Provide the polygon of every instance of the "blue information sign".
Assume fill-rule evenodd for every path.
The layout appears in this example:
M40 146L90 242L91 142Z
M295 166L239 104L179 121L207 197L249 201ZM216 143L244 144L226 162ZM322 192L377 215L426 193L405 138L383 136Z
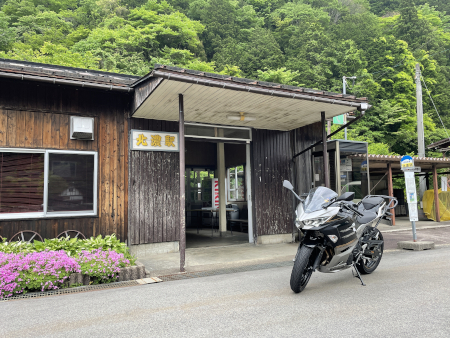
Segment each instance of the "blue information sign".
M406 169L414 168L414 161L412 157L408 155L402 157L400 162L402 171L403 170Z

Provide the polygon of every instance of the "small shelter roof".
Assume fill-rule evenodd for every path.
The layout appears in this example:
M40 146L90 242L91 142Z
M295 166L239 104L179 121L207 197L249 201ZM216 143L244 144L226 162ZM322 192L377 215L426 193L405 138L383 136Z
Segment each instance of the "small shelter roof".
M365 110L371 107L366 98L356 98L355 96L279 84L204 72L168 66L156 65L152 72L132 85L136 93L132 111L132 117L178 121L178 94L184 94L184 106L185 120L191 122L200 122L213 124L252 127L262 129L282 130L286 131L320 121L320 112L324 111L327 118L358 110ZM246 116L254 119L242 120L231 120L228 115L239 117L241 112Z
M393 172L402 172L400 165L400 161L403 156L393 155L378 155L368 154L369 170L370 174L374 174L378 173L383 174L387 171L387 163L391 163ZM450 168L450 158L417 157L413 157L414 161L414 165L421 168L421 172L431 172L435 164L437 169L446 168ZM358 154L353 157L360 157L365 159L365 154Z
M426 147L429 149L434 149L440 151L448 151L450 146L450 138L446 138L431 144Z

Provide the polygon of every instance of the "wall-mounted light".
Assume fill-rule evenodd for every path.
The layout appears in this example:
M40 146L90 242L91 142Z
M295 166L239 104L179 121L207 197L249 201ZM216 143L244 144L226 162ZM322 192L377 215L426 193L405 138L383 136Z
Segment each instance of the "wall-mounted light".
M245 116L245 113L243 112L239 112L240 116L234 115L227 115L227 119L238 121L252 121L256 120L256 118L252 117Z

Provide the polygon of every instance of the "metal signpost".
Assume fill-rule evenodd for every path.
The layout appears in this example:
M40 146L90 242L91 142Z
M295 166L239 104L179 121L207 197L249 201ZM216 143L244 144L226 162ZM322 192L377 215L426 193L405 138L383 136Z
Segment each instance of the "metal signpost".
M417 203L418 203L416 187L415 178L415 172L420 172L420 168L414 167L414 159L410 156L403 156L400 162L401 164L401 168L404 172L405 176L405 180L407 199L409 213L409 217L412 224L413 240L415 243L417 239L415 222L418 221L418 214Z

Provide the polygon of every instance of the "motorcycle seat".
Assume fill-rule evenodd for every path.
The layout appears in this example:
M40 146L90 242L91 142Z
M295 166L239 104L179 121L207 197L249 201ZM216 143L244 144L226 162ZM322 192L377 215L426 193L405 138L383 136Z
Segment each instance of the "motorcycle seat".
M363 199L361 202L362 207L363 205L364 210L370 210L381 205L384 201L385 200L381 197L371 197L369 198Z
M357 217L357 221L361 224L365 224L370 222L374 220L377 216L378 215L374 212L370 211L364 211L363 214L364 214L363 216L359 216Z

